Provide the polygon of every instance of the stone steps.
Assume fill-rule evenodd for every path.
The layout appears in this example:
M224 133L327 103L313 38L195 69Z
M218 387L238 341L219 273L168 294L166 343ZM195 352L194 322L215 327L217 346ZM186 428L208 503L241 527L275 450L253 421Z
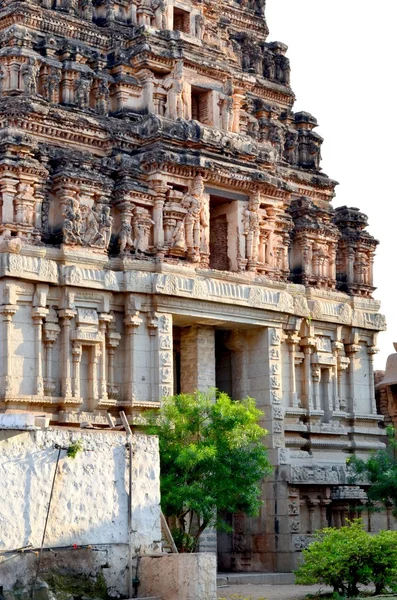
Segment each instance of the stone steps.
M295 580L295 577L293 573L262 573L255 572L251 573L218 573L217 580L217 587L236 585L253 584L256 585L287 585L294 584Z

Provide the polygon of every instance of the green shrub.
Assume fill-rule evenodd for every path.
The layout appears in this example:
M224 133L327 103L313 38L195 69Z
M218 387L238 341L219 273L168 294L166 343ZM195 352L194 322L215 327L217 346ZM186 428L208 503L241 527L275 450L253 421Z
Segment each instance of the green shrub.
M296 572L296 584L325 584L333 587L335 593L349 597L358 596L358 584L374 583L377 595L389 588L394 590L397 583L397 532L391 531L382 531L375 536L365 532L361 520L357 519L340 529L330 528L323 529L316 534L316 539L303 553L304 561Z
M371 571L366 562L369 549L369 536L364 530L360 520L356 520L340 529L328 528L319 531L316 535L316 539L303 553L304 562L296 572L296 584L311 584L322 583L333 587L334 591L342 595L354 596L358 594L358 583L366 584L370 581Z

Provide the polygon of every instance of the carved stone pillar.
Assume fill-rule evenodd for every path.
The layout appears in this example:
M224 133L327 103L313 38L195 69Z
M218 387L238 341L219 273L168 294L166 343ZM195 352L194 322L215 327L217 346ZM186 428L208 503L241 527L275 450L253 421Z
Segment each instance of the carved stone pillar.
M297 393L296 386L296 374L295 355L296 345L299 344L300 339L298 335L294 334L290 334L285 340L288 345L289 351L289 377L290 381L291 403L292 407L298 407L300 403Z
M313 388L311 368L311 358L315 344L314 338L302 338L301 343L304 353L304 393L305 407L312 411L313 408Z
M108 401L107 382L107 377L106 354L106 334L107 324L111 322L113 318L111 314L101 313L99 315L99 330L101 334L102 339L100 343L100 397L101 401Z
M115 331L115 327L114 322L110 322L108 326L108 331L106 340L106 344L108 355L108 365L107 382L108 396L111 398L117 398L118 393L118 389L114 382L114 359L115 351L119 344L120 343L121 335Z
M240 129L240 119L241 105L244 98L243 94L236 93L232 95L233 100L232 119L232 132L239 133Z
M134 340L134 336L138 328L142 321L139 317L139 311L133 312L126 312L126 315L124 319L124 324L126 328L126 346L125 369L124 386L125 384L125 399L129 402L134 402L135 398L135 352L136 352Z
M330 499L321 499L320 502L320 508L321 528L324 528L329 526L329 524L327 514L328 506L331 504L332 500Z
M44 396L43 373L43 348L42 335L43 319L49 313L48 309L41 307L36 307L32 309L32 317L34 325L35 349L36 377L36 388L35 393L39 396Z
M147 326L149 330L151 349L151 361L153 365L153 375L151 383L151 399L154 401L160 401L164 398L173 394L173 380L172 357L173 348L172 329L172 315L155 313L148 315Z
M92 410L96 408L99 400L98 379L98 368L99 358L101 351L100 346L101 345L97 344L92 347L91 372L91 398L94 404L89 408Z
M59 315L62 319L62 386L61 384L62 396L69 399L72 395L71 376L71 348L70 344L71 328L71 320L75 317L76 313L75 311L68 309L64 309L59 312Z
M53 346L58 337L60 330L58 323L58 319L55 310L50 308L44 324L44 333L45 357L45 362L46 366L45 370L44 387L44 391L46 395L50 395L55 391L55 386L52 377L52 352Z
M156 198L154 204L153 210L154 232L154 244L155 248L162 248L164 245L164 236L163 213L164 204L166 199L166 193L168 188L163 180L159 179L160 180L152 180L151 183L152 187L156 193Z
M73 342L72 352L73 368L73 398L80 398L81 394L80 385L80 368L82 352L82 344L78 342Z
M339 354L342 349L343 351L343 343L339 341L332 342L333 355L335 360L335 363L332 369L333 395L333 407L334 411L340 411L340 388L339 369L338 371L339 363Z
M312 366L311 372L312 370L313 390L313 409L317 411L323 409L320 405L320 400L319 387L321 379L321 369L316 365L317 366Z
M375 398L374 375L374 357L376 353L380 350L374 346L369 346L367 350L368 354L368 362L369 366L368 379L369 392L370 402L370 414L377 414L376 400Z
M0 306L0 314L2 315L4 326L3 351L4 361L3 367L2 390L2 394L7 397L13 393L12 360L12 348L11 344L12 338L12 319L18 308L16 304L8 304Z
M345 345L345 350L350 360L348 371L349 389L349 403L348 410L354 413L357 407L356 390L356 376L355 361L356 363L355 355L360 351L360 345L356 343Z
M315 522L315 513L316 509L320 502L318 499L308 499L307 502L309 513L309 533L313 533L316 529Z

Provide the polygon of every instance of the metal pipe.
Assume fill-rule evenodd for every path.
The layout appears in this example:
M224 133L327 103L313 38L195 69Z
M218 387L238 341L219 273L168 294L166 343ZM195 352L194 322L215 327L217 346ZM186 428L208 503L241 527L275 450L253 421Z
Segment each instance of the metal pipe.
M43 549L46 533L50 510L53 494L56 476L62 448L58 446L58 452L55 469L53 477L50 495L48 504L46 517L42 539L38 560L38 562L35 577L32 586L30 596L32 600L34 597L35 589L40 569L41 560Z

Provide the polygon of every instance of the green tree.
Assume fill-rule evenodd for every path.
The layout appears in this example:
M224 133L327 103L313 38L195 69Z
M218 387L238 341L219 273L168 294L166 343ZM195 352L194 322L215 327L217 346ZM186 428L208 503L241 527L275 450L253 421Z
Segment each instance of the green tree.
M258 424L263 413L256 408L255 400L248 398L241 401L233 401L227 394L218 392L212 391L206 394L197 391L192 394L180 394L165 400L159 414L149 416L150 431L159 435L161 474L161 504L164 515L175 518L176 525L175 540L181 551L194 551L200 536L208 526L227 527L220 517L222 512L234 513L240 510L251 517L257 515L261 504L261 480L272 471L262 439L267 432Z
M397 518L397 442L395 429L390 425L387 429L388 444L386 448L380 449L372 453L367 460L358 459L355 455L347 461L352 468L354 474L353 479L363 475L368 481L371 484L367 492L369 499L373 501L379 501L393 506L393 514Z

